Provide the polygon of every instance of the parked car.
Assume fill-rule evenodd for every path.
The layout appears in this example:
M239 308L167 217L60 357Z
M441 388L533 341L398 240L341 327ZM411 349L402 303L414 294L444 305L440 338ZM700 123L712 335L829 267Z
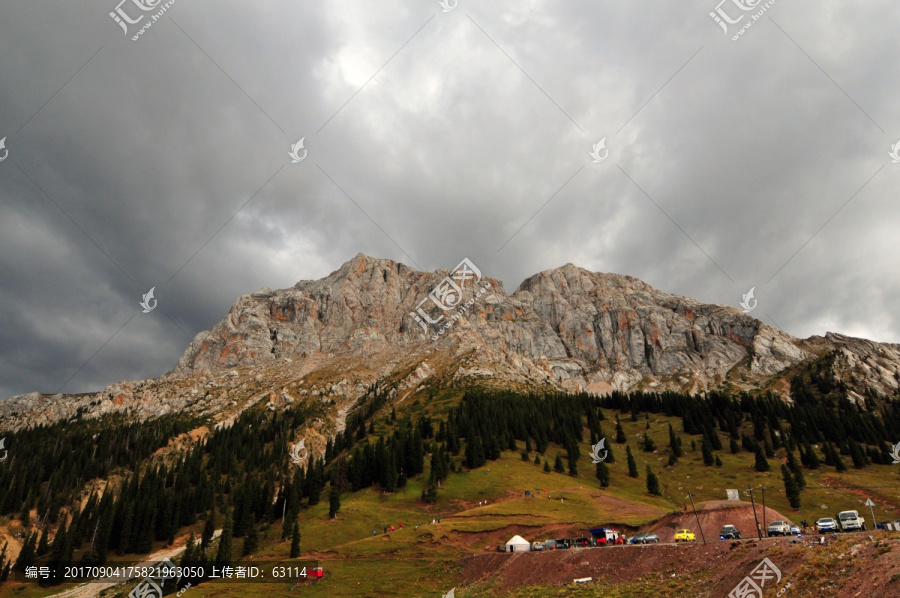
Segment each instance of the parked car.
M767 535L769 537L778 535L783 536L790 534L790 524L785 521L774 521L769 523L767 527Z
M858 511L852 510L850 511L844 511L839 513L837 519L839 523L839 527L841 531L866 530L864 519L860 517Z
M792 535L797 535L797 536L801 535L801 529L798 525L794 524L789 524L790 531L788 532Z
M684 541L695 541L695 534L687 529L680 529L676 531L674 540L675 542Z
M536 541L532 543L531 551L540 551L544 550L544 542Z
M631 537L628 541L629 544L638 544L659 543L659 537L657 534L650 532L643 532L635 535Z
M735 526L731 525L725 525L720 532L720 539L741 539L741 533Z
M835 519L826 517L818 519L815 524L817 533L838 532L838 528L837 523Z

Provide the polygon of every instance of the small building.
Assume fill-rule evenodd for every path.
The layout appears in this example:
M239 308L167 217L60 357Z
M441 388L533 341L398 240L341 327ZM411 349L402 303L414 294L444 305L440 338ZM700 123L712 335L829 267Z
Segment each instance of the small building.
M514 535L506 544L506 552L526 552L530 551L531 547L530 543L519 535Z

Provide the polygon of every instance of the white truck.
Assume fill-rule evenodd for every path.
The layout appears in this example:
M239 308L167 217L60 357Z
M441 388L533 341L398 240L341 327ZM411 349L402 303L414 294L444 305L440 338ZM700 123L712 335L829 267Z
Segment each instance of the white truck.
M840 512L836 518L841 531L847 531L858 530L865 531L866 529L863 517L860 517L859 512L855 510Z

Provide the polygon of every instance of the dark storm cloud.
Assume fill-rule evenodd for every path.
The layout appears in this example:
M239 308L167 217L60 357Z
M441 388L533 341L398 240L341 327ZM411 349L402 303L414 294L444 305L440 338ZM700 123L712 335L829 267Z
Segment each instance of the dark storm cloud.
M893 309L900 288L896 275L898 206L891 196L900 174L886 153L899 137L897 14L885 0L854 6L777 2L735 43L707 15L718 3L460 2L445 14L438 2L236 3L176 3L135 43L107 16L117 3L96 0L87 4L23 3L0 5L0 134L11 153L0 169L0 397L30 391L90 391L120 380L159 375L172 367L191 336L220 320L239 294L325 276L359 251L428 269L449 268L468 255L486 274L502 278L510 293L525 276L569 262L594 270L631 274L667 291L734 306L752 285L760 302L755 315L802 337L834 330L897 343L900 326ZM604 136L610 157L596 165L587 153ZM137 302L153 286L159 307L145 315ZM287 151L303 136L308 157L292 165Z

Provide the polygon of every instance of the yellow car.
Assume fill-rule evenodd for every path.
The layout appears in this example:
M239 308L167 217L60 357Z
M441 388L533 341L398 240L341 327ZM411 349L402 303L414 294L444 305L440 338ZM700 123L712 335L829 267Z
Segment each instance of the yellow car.
M675 542L683 541L686 542L691 541L695 541L695 534L687 529L681 529L676 531L675 536Z

